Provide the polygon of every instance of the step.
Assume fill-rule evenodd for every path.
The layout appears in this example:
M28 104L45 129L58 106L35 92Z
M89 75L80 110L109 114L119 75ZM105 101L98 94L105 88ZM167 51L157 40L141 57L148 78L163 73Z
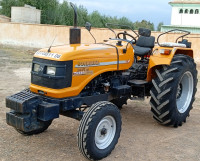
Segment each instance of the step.
M145 80L129 80L128 83L129 85L134 86L142 86L147 84L149 83Z
M145 97L131 97L130 100L139 101L144 101L145 99Z

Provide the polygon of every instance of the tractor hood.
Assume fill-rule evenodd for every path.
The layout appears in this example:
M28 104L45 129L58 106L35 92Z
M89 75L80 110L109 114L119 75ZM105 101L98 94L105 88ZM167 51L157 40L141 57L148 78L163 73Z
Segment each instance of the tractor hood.
M77 60L81 59L81 60L85 59L108 58L112 58L116 57L116 48L112 46L104 44L80 44L82 45L76 44L71 45L59 46L52 47L50 52L48 52L48 48L37 51L34 56L39 58L53 60L60 61Z

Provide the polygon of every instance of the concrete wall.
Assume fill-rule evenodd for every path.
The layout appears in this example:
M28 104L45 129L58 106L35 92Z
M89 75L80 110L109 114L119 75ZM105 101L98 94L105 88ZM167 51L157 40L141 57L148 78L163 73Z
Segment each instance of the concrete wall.
M28 7L12 7L11 10L11 22L26 23L40 24L41 20L41 10L38 10L34 8Z
M69 28L71 27L66 26L44 25L25 24L13 23L0 23L0 44L7 45L15 46L19 46L35 48L40 48L49 47L51 44L54 38L56 37L55 41L53 45L58 45L69 44ZM114 37L114 35L110 30L106 29L99 29L95 28L90 31L94 34L94 36L97 40L97 42L103 42L103 40ZM194 49L195 55L196 58L200 58L200 49L199 51L200 42L200 34L193 34L189 36L195 37L199 37L199 38L191 38L188 40L192 42L192 48ZM82 28L82 35L81 42L84 43L93 43L94 41L86 29ZM176 39L180 34L169 34L162 37L160 38L161 42L174 42ZM161 33L159 32L152 32L152 35L156 37ZM115 30L118 31L122 31L120 30Z
M10 22L12 20L8 17L3 15L0 15L0 22Z

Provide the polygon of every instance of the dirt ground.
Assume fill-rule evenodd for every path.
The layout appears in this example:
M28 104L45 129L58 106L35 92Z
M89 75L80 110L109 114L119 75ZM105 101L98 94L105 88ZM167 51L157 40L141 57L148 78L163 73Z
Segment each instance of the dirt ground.
M84 157L81 155L77 146L77 138L76 138L79 122L75 120L61 116L59 119L54 120L48 130L41 134L30 136L23 136L18 133L11 127L6 124L5 113L10 110L5 107L5 97L15 93L29 86L30 80L30 75L31 61L33 52L14 49L2 48L1 46L0 51L0 161L13 161L17 160L22 161L34 161L38 160L45 161L61 161L65 160L70 161L85 161ZM196 100L194 104L194 108L191 112L186 124L179 128L165 127L158 124L153 120L148 99L144 102L134 101L129 101L127 106L126 104L121 111L123 122L121 136L115 150L104 161L116 160L119 161L139 161L143 160L160 161L166 160L173 161L180 160L195 161L200 160L200 95L198 90L196 97ZM200 89L200 82L198 85L198 89Z

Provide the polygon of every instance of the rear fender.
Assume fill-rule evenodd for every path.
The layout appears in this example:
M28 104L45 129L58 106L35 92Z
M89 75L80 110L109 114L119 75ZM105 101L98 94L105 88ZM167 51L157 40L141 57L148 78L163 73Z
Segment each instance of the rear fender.
M149 81L149 82L156 76L155 71L157 69L161 68L163 64L164 65L170 65L173 58L175 54L180 54L187 55L193 58L193 50L189 48L177 48L179 47L169 48L160 47L155 49L153 54L150 58L149 63L147 74L147 81ZM160 49L167 49L172 50L170 55L164 55L160 54Z

